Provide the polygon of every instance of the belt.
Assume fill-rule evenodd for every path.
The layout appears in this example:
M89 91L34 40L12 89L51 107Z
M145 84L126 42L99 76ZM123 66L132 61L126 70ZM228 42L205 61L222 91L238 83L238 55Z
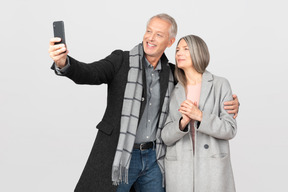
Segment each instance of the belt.
M152 142L150 142L137 144L135 143L133 147L133 149L138 149L142 151L143 150L149 149L156 145L156 141Z

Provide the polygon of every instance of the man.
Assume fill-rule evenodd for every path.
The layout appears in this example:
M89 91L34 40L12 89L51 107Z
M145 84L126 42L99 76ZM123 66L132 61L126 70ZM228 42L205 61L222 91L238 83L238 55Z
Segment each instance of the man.
M116 50L104 59L90 64L82 63L67 55L68 51L63 44L54 45L61 40L58 38L51 38L49 52L54 63L52 67L58 75L62 75L71 79L78 84L93 84L98 85L104 83L108 84L108 100L106 110L101 122L97 125L98 131L96 139L86 165L75 189L76 192L109 192L113 191L122 192L128 192L133 184L136 191L151 192L164 192L164 187L163 177L164 171L163 160L165 153L165 147L160 137L160 133L166 118L169 97L174 85L173 75L174 65L169 63L164 53L165 49L174 43L177 32L177 25L174 19L166 14L160 14L151 18L148 23L146 31L143 38L143 42L136 46L130 51ZM238 101L237 97L227 107L237 116L238 108Z

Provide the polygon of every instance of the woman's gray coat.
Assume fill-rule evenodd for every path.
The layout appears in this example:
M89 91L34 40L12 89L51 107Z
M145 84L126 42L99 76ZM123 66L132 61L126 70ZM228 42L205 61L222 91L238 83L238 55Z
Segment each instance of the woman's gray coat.
M228 114L224 107L223 103L232 99L232 92L228 81L222 77L218 77L206 71L205 71L202 77L202 81L199 108L203 113L202 123L195 121L194 127L196 132L195 137L195 152L194 156L190 131L190 126L188 126L188 131L184 132L179 129L179 121L182 116L178 110L182 102L187 99L184 87L179 82L176 86L171 96L170 105L170 111L164 128L162 132L162 138L167 147L167 151L165 159L165 164L166 192L234 192L235 188L233 175L230 158L229 144L228 140L232 139L236 134L237 128L236 122L232 114Z

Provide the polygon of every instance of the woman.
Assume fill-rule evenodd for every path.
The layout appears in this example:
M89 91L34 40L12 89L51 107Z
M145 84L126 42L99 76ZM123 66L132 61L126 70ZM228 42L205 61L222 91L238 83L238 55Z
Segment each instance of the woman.
M176 63L175 76L178 82L171 96L170 105L170 111L161 135L164 142L167 146L165 161L166 192L234 192L235 188L230 158L229 145L228 141L235 136L237 129L236 122L232 114L228 114L223 107L223 102L232 100L232 92L228 81L224 78L216 76L206 70L210 58L207 46L202 39L194 35L189 35L179 39L176 50Z

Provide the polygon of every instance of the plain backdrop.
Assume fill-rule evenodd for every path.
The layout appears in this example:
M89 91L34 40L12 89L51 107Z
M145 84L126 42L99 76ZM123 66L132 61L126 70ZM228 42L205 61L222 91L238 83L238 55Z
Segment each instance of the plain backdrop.
M128 0L84 1L53 0L47 1L25 0L13 0L1 2L0 13L0 53L1 57L0 80L0 191L11 192L21 191L42 192L66 192L73 191L83 169L97 133L96 124L101 120L106 104L106 85L97 86L77 85L68 79L56 76L50 68L52 61L48 54L49 39L53 36L52 21L61 20L65 21L66 40L70 55L81 61L90 62L104 58L116 49L129 50L142 41L148 18L159 13L168 13L177 20L179 32L176 40L185 35L194 34L202 37L209 47L211 58L208 70L217 75L225 77L229 80L234 93L238 95L241 105L238 119L238 132L235 138L230 141L232 161L237 191L244 192L279 192L288 191L287 182L288 163L287 116L288 99L287 72L288 21L287 4L285 0L204 0L170 1L152 0L138 1ZM175 44L165 52L170 61L174 62Z

